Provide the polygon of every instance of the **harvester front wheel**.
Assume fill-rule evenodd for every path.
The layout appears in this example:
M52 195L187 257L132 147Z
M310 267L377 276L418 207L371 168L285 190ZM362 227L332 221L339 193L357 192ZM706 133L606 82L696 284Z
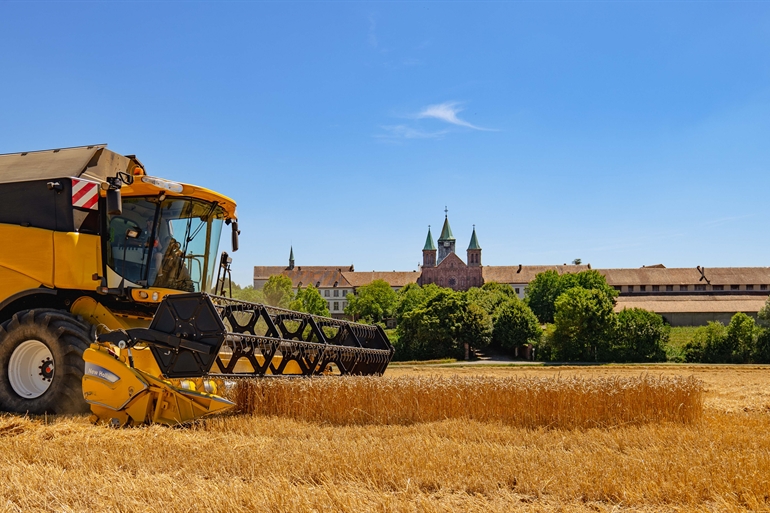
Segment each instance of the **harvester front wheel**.
M48 309L34 309L19 312L0 326L0 411L35 414L50 413L72 413L87 412L89 408L82 395L82 379L84 370L83 351L89 347L91 327L64 311Z

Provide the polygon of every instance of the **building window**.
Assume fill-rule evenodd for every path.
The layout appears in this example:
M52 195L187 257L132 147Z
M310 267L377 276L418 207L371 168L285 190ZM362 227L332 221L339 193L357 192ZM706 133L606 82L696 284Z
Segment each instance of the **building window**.
M724 286L722 285L713 285L712 287L712 291L713 290L719 291L724 290Z
M695 290L698 291L705 291L706 289L706 285L704 284L696 284L695 286Z
M688 291L688 286L686 285L680 285L679 290L682 291Z
M749 291L753 291L754 289L754 285L746 285L746 290Z
M730 289L733 290L739 290L740 286L738 285L731 285Z
M335 311L339 310L339 302L335 301L334 304L334 309Z
M633 285L629 285L628 287L627 285L627 290L629 293L634 292L634 287Z
M339 297L339 290L337 290L335 289L333 293L334 297Z
M673 291L673 285L666 285L666 291L668 292Z
M514 289L516 294L519 295L520 293L520 288L516 288Z
M622 287L621 286L614 286L614 289L618 291L619 293L622 289Z
M329 291L330 290L325 290L324 292L324 296L327 297L329 297L330 296Z
M760 285L760 290L767 290L767 285Z
M652 287L652 291L655 292L659 292L659 288L661 288L657 285L653 285Z
M452 287L456 286L456 282L457 283L455 278L449 278L448 283L450 287Z
M342 296L342 297L346 297L347 293L347 291L343 289L341 292Z
M640 287L640 291L643 292L647 291L646 290L646 285L641 285Z
M328 306L328 307L331 312L332 308L332 303L330 302L329 301Z

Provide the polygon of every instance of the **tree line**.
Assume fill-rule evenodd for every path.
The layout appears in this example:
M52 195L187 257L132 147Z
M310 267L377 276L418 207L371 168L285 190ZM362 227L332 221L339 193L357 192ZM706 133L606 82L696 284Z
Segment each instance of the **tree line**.
M232 285L232 295L234 299L265 304L272 306L299 311L321 316L329 316L328 302L323 298L317 288L310 284L294 293L291 279L283 275L272 275L267 281L261 290L256 289L252 286L241 287L234 283ZM229 290L226 285L225 290Z
M670 328L659 314L638 308L613 311L618 291L608 285L603 275L595 270L563 275L551 270L537 275L527 288L523 301L509 285L490 282L467 291L455 291L432 284L424 286L409 284L396 292L386 281L376 280L347 296L346 314L357 321L384 324L387 319L395 319L397 327L390 338L396 349L395 360L417 360L451 358L461 359L475 352L489 349L513 355L518 349L530 344L538 361L649 362L665 361ZM698 329L681 351L686 362L727 363L770 362L770 300L758 315L758 321L743 313L736 314L727 326L716 321ZM324 316L329 316L328 304L312 284L293 293L291 279L280 274L269 278L262 290L234 285L233 297Z

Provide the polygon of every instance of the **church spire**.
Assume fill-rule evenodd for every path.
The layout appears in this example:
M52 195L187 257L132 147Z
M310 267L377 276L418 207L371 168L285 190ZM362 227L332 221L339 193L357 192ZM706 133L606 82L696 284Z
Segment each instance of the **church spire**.
M292 245L290 250L289 263L289 270L293 270L295 266L295 263L293 251L293 245Z
M437 249L434 243L429 225L428 233L426 239L425 245L423 249L423 268L435 267L436 263L436 257Z
M455 253L455 243L456 241L451 230L448 219L448 210L445 206L445 218L440 238L438 240L438 258L437 262L440 263L451 253Z
M474 225L471 239L469 245L467 249L467 265L471 267L481 267L481 248L479 244Z
M436 250L436 247L434 243L430 228L430 224L425 244L423 250Z
M475 229L475 225L473 225L473 230L471 240L469 245L468 250L480 250L481 248L478 242L478 241Z
M454 241L455 239L453 236L448 220L448 210L445 206L445 219L440 237L438 240L440 243L444 241Z

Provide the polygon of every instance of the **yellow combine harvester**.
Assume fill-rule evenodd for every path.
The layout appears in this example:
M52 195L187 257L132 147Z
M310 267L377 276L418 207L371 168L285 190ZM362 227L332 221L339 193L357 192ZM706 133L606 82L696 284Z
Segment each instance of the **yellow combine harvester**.
M231 258L217 250L223 226L231 227L233 251L238 247L237 207L231 199L207 189L150 176L136 157L116 154L102 145L0 155L0 325L0 410L32 414L92 411L92 419L120 426L153 422L176 424L230 408L234 405L220 395L228 380L264 375L382 374L393 356L393 349L381 328L316 316L223 297Z

